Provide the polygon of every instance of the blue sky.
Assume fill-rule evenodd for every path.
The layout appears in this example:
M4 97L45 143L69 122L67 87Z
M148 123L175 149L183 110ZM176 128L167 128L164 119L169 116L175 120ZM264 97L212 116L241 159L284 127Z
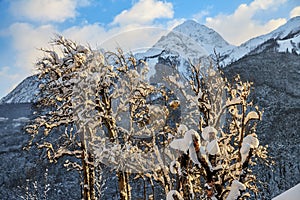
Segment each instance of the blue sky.
M49 43L56 33L60 34L77 42L90 45L94 48L98 48L112 36L121 35L124 43L120 42L122 47L128 45L125 41L131 40L129 49L150 46L164 33L188 19L193 19L217 31L231 44L238 45L253 37L270 32L283 24L292 17L300 16L300 0L294 0L179 0L65 0L0 0L0 97L4 96L26 77L34 73L34 64L42 55L38 48L50 48ZM149 27L159 30L155 34ZM121 34L130 31L137 34Z

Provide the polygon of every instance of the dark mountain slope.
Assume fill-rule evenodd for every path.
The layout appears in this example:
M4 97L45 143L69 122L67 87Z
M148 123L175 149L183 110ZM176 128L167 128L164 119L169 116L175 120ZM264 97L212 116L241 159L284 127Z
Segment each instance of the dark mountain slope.
M264 192L273 197L290 188L300 182L300 123L300 57L292 54L279 53L273 52L262 52L259 54L247 56L225 68L225 75L230 79L239 73L242 80L254 81L254 91L251 93L255 104L264 109L263 121L258 124L258 133L262 143L270 145L269 151L271 155L276 163L273 167L273 171L260 171L261 175L259 177L268 182L269 188Z
M62 166L62 161L57 164L49 164L46 158L41 156L41 152L34 148L29 151L22 150L27 145L30 138L29 134L25 133L24 127L31 117L33 112L31 104L20 104L6 104L0 105L0 167L1 171L0 176L0 199L53 199L67 199L71 200L75 199L79 199L81 195L79 183L79 174L75 171L67 172L67 169Z

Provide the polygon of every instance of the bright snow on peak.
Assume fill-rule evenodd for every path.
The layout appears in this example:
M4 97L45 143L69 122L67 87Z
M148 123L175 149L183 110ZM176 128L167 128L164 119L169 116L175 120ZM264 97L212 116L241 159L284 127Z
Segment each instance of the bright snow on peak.
M193 20L187 20L182 24L174 28L173 31L182 33L190 37L202 46L205 50L211 54L215 53L214 52L214 48L217 52L222 52L229 49L233 48L235 46L230 45L228 42L223 39L221 35L212 29L207 27L207 26L200 24Z
M208 56L215 53L214 52L215 49L217 53L222 53L235 47L227 43L217 32L212 29L200 24L192 20L188 20L183 23L174 28L174 29L165 36L164 36L152 47L158 48L174 50L175 49L181 56L185 57L194 58L198 58L204 56Z

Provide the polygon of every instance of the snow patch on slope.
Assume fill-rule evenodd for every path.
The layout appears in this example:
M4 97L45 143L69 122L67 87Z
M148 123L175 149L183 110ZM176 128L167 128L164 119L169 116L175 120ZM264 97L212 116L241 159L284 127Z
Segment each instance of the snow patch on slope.
M300 53L300 33L295 37L290 39L282 40L278 40L277 42L279 46L278 49L279 52L282 52L295 53L299 55Z
M13 123L14 122L26 123L30 121L30 119L26 117L20 117L16 119L13 119Z
M5 117L0 117L0 122L5 122L9 119Z
M299 184L290 189L276 197L271 200L299 200L300 194L300 182Z

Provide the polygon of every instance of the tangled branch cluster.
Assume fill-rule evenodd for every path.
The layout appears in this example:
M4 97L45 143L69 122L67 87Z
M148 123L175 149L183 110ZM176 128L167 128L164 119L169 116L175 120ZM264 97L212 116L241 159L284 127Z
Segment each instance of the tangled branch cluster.
M259 191L256 185L257 179L252 170L256 158L267 160L267 147L259 145L259 141L256 133L256 122L262 118L262 112L248 99L252 84L248 82L243 82L237 77L231 85L219 70L215 69L213 64L205 68L201 63L190 64L190 74L188 79L177 72L165 78L162 83L150 84L147 77L148 69L147 63L143 60L136 60L133 55L124 54L120 49L116 52L108 52L102 53L77 44L62 37L58 37L53 43L63 49L60 54L54 51L44 50L46 54L38 63L39 77L41 81L40 90L41 97L37 105L37 112L34 122L27 126L27 131L33 136L29 144L35 144L46 151L47 156L51 162L56 162L61 156L71 156L77 158L77 162L66 161L65 166L75 168L83 173L83 191L85 199L96 199L95 187L96 183L95 168L102 164L107 164L117 174L121 199L131 199L131 188L129 184L130 174L136 174L135 178L141 178L148 181L154 188L154 182L159 183L165 192L167 199L231 199L246 198Z

